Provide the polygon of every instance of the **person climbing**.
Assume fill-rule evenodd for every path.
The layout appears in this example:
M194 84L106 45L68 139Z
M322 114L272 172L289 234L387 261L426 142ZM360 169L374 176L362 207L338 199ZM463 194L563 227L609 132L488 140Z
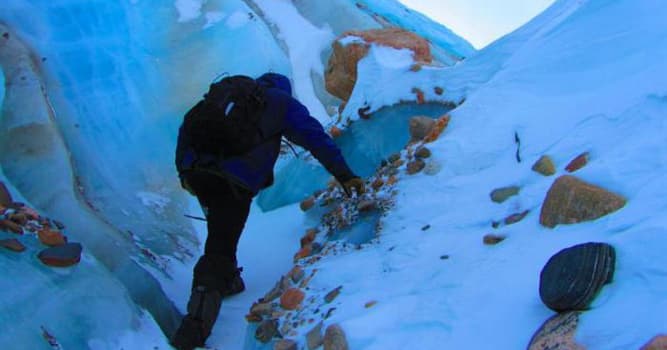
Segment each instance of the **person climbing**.
M190 298L187 305L187 312L172 339L172 345L181 350L188 350L203 346L216 321L223 297L241 293L245 288L236 259L237 246L248 216L252 199L259 191L273 184L273 169L279 155L283 136L289 141L306 149L336 178L348 196L355 190L358 194L364 193L364 182L351 171L338 148L316 119L311 116L307 108L292 96L290 80L282 74L266 73L255 79L244 76L231 76L211 85L207 94L186 114L179 130L175 161L182 187L197 197L206 218L208 233L203 254L194 267Z

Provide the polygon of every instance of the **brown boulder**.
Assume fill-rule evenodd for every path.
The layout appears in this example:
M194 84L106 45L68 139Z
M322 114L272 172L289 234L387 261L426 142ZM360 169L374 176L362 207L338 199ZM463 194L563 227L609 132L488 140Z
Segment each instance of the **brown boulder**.
M7 207L13 202L13 200L9 191L5 185L4 182L0 181L0 206Z
M548 192L543 204L540 215L540 223L545 226L552 228L559 224L570 224L594 220L613 212L621 208L626 204L626 200L622 197L597 186L589 184L569 175L565 175L558 178L552 185Z
M433 128L435 124L435 119L429 117L423 116L415 116L409 119L409 124L410 142L416 142L421 140L428 135Z
M323 344L322 329L323 325L321 321L313 328L307 332L306 337L307 350L313 350L319 347Z
M2 220L0 220L0 230L3 230L18 234L23 234L24 232L22 227L18 224L10 220L6 219Z
M300 266L296 265L290 271L287 276L295 284L302 280L305 275L305 271Z
M341 286L339 286L328 293L326 294L324 299L326 303L330 303L337 298L341 291L343 287Z
M426 147L419 147L415 152L414 156L417 158L421 159L425 159L431 157L432 154L430 150Z
M315 202L315 198L312 196L304 200L300 203L300 208L302 211L306 211L310 209L314 206Z
M305 298L305 293L297 288L291 288L286 290L280 298L280 303L281 307L287 310L294 310L298 308L300 304Z
M495 245L501 242L506 239L506 236L500 235L488 234L483 237L483 243L486 245Z
M566 166L565 170L571 173L576 171L584 167L588 163L589 159L589 154L590 153L586 152L581 154L574 159Z
M288 339L280 339L274 343L273 350L297 350L297 344L294 340Z
M409 162L406 167L407 174L412 175L417 173L423 170L426 165L426 164L423 160L418 158L413 161Z
M545 176L550 176L555 174L556 172L555 166L552 159L548 156L543 156L532 166L532 170Z
M26 248L21 242L16 239L2 239L4 240L0 240L0 246L15 252L22 252L26 250Z
M667 335L659 335L651 339L651 341L645 345L640 348L640 350L667 350Z
M509 187L504 187L493 190L490 194L491 200L496 203L501 203L509 198L518 194L521 189L517 186L507 186Z
M324 337L324 350L348 350L349 348L345 334L342 328L338 324L334 324L327 327Z
M533 336L527 350L544 350L561 349L566 350L584 350L584 347L576 343L574 336L578 325L580 312L568 312L558 314L547 320Z
M447 127L451 119L449 115L444 115L437 120L434 126L427 136L423 139L425 143L432 142L438 139L440 135Z
M504 219L505 226L506 225L510 225L519 222L525 218L530 211L529 210L525 210L525 211L519 213L515 213L510 215Z
M78 263L81 257L82 247L79 243L67 243L67 244L42 250L38 255L38 258L46 265L56 267L67 267Z
M333 95L343 100L348 100L351 94L357 79L357 62L366 56L372 44L402 49L407 48L414 52L413 59L417 62L431 63L432 58L428 41L411 32L398 28L387 28L362 31L348 31L334 41L332 54L329 59L325 75L326 90Z
M42 244L49 246L58 246L63 245L67 243L67 239L61 232L45 228L37 231L38 238Z

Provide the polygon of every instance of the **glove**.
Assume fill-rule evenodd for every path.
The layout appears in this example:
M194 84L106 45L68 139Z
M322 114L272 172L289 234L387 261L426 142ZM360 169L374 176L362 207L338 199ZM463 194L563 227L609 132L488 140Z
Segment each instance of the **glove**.
M364 182L361 178L357 177L354 177L342 183L342 186L344 191L348 197L352 197L352 190L354 189L358 195L365 193L365 187Z

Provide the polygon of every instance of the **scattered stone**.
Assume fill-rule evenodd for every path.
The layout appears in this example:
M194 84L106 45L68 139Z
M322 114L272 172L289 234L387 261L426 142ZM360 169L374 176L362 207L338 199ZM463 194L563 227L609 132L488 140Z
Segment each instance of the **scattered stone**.
M509 225L514 224L521 221L522 220L527 216L530 211L529 210L525 210L525 211L518 213L512 214L505 218L504 221L505 225Z
M391 175L388 179L386 183L387 185L391 186L397 183L398 179L395 175Z
M397 160L390 165L394 168L398 168L402 166L405 162L403 159L399 159Z
M63 245L67 243L67 238L60 232L46 228L37 231L38 238L42 244L53 247Z
M300 205L300 209L303 211L307 211L313 207L315 203L315 197L313 196L311 196L301 202Z
M312 228L307 230L305 234L300 240L300 244L302 248L310 244L314 241L319 230L315 228Z
M80 261L82 250L81 244L77 243L67 243L60 246L44 249L38 254L38 258L46 265L56 267L67 267L76 264Z
M388 161L390 164L395 162L401 159L401 154L399 153L395 153L393 154L392 154L388 157Z
M433 128L425 138L423 139L425 143L433 142L434 141L438 139L441 134L446 128L448 125L450 121L450 116L448 115L444 115L437 120Z
M436 86L435 88L434 86L434 90L435 94L440 96L441 95L444 93L444 89L441 87Z
M496 221L492 221L491 225L494 229L498 229L496 228L500 227L501 223L502 222Z
M22 252L26 250L26 248L19 240L15 239L3 239L1 240L0 241L0 246L1 246L9 250L16 252Z
M270 302L276 299L282 295L284 291L289 285L289 280L285 277L281 277L281 279L274 286L262 299L265 302Z
M326 294L324 299L326 303L330 303L334 300L336 299L343 287L344 286L339 286L328 293Z
M589 184L569 175L565 175L558 178L552 185L547 194L540 213L540 223L545 226L552 228L559 224L570 224L594 220L613 212L621 208L626 204L626 200L622 197L613 193L609 192L602 188Z
M268 343L270 340L279 335L278 326L278 321L274 319L266 320L261 323L256 330L255 334L255 338L259 341L263 343Z
M297 288L290 288L285 291L280 298L280 304L283 309L290 310L294 310L298 308L300 304L305 298L305 293L301 290Z
M262 322L263 319L262 316L255 314L250 313L246 315L245 318L248 323L257 323Z
M451 257L448 255L443 255L439 257L441 258L439 259L443 260L447 260Z
M426 164L422 159L415 159L415 160L408 163L407 166L407 174L412 175L417 173L424 169L424 168Z
M364 199L366 200L361 200L357 205L357 209L360 213L364 213L372 211L376 209L377 207L376 201L371 199Z
M384 180L382 178L378 177L371 183L371 187L374 191L378 191L384 184Z
M431 228L432 227L428 224L424 226L420 229L423 231L425 231Z
M555 166L551 157L544 155L532 166L532 170L545 176L550 176L555 174L556 172Z
M277 341L276 341L273 347L273 350L297 350L297 344L294 340L288 339L281 339Z
M270 302L264 302L260 303L254 303L250 309L250 313L254 315L260 316L268 316L272 314L273 308Z
M377 301L370 301L366 303L365 303L364 307L367 309L372 307L376 305L377 303Z
M336 126L334 124L329 130L329 134L330 134L332 138L337 138L341 136L342 134L342 130Z
M483 243L486 245L495 245L501 242L506 239L506 236L502 235L501 235L488 234L483 237Z
M501 203L505 201L509 198L518 194L521 188L517 186L507 186L509 187L504 187L493 190L490 194L491 200L496 203Z
M576 343L574 336L578 325L580 312L569 312L556 315L547 320L533 336L527 350L584 350L584 347Z
M13 222L21 226L25 226L28 222L28 217L25 213L19 212L15 213L13 213L8 216L8 219Z
M360 118L363 119L367 120L371 118L371 113L369 113L371 109L370 105L365 107L363 107L359 108L357 112Z
M651 339L651 341L645 345L640 348L640 350L667 350L667 335L659 335Z
M541 272L539 290L540 296L545 305L557 312L580 310L586 310L605 284L611 283L615 268L615 260L616 256L614 248L610 245L605 243L585 243L561 250L551 257Z
M411 92L415 94L416 96L416 100L417 104L423 104L426 102L424 93L421 89L414 87L416 88L412 88Z
M431 157L432 154L430 150L426 147L424 147L422 146L417 149L415 153L415 157L419 159L425 159Z
M0 205L4 207L8 207L13 201L11 194L5 185L4 182L0 181Z
M24 232L22 227L16 223L12 221L7 219L2 219L4 220L0 220L0 230L3 230L18 234L23 234Z
M325 332L324 339L324 350L348 350L349 348L345 334L343 330L338 324L333 324L328 326Z
M296 284L297 283L305 276L305 272L300 266L296 265L292 269L288 274L289 279L290 278L292 282Z
M409 124L410 142L416 142L420 141L426 137L431 131L433 129L436 122L435 119L425 116L415 116L409 119Z
M296 261L311 256L313 253L312 244L308 244L301 248L295 255L293 259Z
M571 173L576 171L584 167L588 163L589 159L589 154L590 153L586 152L581 154L574 159L566 166L565 170Z
M322 329L323 325L321 321L313 328L307 332L306 337L306 342L308 350L312 350L316 349L322 345L323 343Z

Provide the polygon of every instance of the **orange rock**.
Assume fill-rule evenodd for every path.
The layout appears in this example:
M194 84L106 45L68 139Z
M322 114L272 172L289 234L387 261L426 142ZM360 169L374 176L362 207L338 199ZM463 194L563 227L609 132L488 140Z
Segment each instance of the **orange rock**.
M417 88L413 88L412 91L412 93L416 94L417 103L419 104L423 104L426 102L424 93L421 89Z
M300 244L302 248L312 243L315 239L316 235L319 231L318 229L314 228L313 228L306 231L305 235L301 238L300 243Z
M384 181L382 178L378 177L371 183L371 188L372 186L373 190L377 191L384 185Z
M436 122L433 128L428 135L424 138L424 142L426 142L426 143L435 141L446 128L448 125L450 121L450 116L448 115L443 115L445 116L439 118Z
M305 298L305 293L297 288L291 288L286 290L280 298L280 303L281 307L287 310L294 310L298 308L300 304Z
M42 244L49 246L57 246L64 245L67 241L64 235L58 231L53 230L49 229L40 229L37 233L39 239Z
M315 203L315 198L312 196L304 200L300 203L300 209L303 211L307 211L313 207Z
M533 336L528 346L528 350L544 350L557 349L580 350L584 350L584 347L577 343L574 336L578 326L580 312L563 312L555 315L546 321Z
M0 230L3 230L11 232L18 234L23 234L24 232L22 227L16 223L10 220L4 219L5 220L0 220Z
M495 245L501 242L506 239L506 236L490 234L488 234L483 237L483 243L486 245Z
M329 134L330 134L332 138L337 138L341 136L342 134L342 130L336 126L332 126L329 130Z
M435 94L438 95L442 95L444 93L444 89L441 87L435 87L434 90Z
M13 213L8 216L8 219L17 224L21 226L25 226L27 224L28 220L28 219L27 215L23 213L17 212L18 213Z
M587 164L589 160L589 154L590 153L586 152L581 154L574 159L566 166L565 170L571 173L576 171L587 165Z
M296 261L300 259L308 257L312 255L312 246L313 245L309 244L300 249L295 255L294 257L294 261Z
M21 242L16 239L2 239L4 240L0 240L0 246L15 252L22 252L26 250L26 248Z
M391 175L388 179L386 183L386 184L390 186L396 184L398 180L396 176L395 175Z
M653 338L652 338L650 342L639 349L641 350L667 350L667 335L659 335Z

